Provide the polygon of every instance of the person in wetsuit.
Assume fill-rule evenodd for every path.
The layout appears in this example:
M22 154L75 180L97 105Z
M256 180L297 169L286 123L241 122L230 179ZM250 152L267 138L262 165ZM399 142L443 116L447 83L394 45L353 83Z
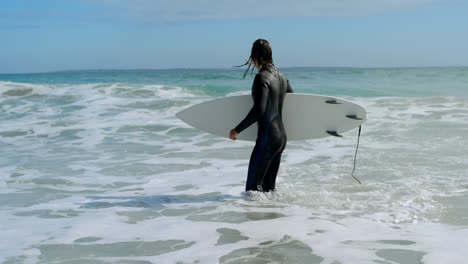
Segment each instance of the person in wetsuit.
M282 113L283 103L286 93L293 93L292 89L287 78L273 65L272 52L269 42L263 39L259 39L254 42L249 60L243 65L248 65L248 68L244 74L244 79L252 64L259 70L255 77L252 88L252 95L254 104L247 116L234 128L230 132L230 139L236 140L237 135L257 121L258 129L256 144L250 158L246 187L246 191L260 191L267 192L275 190L276 178L280 163L282 153L286 145L287 138L282 119Z

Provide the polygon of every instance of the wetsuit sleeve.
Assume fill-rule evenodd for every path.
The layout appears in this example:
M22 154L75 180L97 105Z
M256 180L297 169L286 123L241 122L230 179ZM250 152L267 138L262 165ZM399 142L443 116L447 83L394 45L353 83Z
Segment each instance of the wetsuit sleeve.
M293 93L292 87L291 86L289 82L289 79L287 82L287 89L286 93Z
M265 112L268 98L269 89L267 81L259 75L256 75L254 82L254 104L253 106L247 115L235 128L236 132L240 133L251 125L256 122L262 117Z

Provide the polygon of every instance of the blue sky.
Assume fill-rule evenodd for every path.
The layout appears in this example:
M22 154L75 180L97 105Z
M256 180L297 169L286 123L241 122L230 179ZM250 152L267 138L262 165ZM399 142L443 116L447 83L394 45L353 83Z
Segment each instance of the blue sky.
M348 66L354 67L468 66L468 1L464 0L271 0L66 0L0 0L0 73L18 73L89 69L136 69L147 68L156 69L179 68L229 68L234 65L240 65L248 58L252 42L258 38L268 39L272 45L275 64L279 67L311 66L318 67Z

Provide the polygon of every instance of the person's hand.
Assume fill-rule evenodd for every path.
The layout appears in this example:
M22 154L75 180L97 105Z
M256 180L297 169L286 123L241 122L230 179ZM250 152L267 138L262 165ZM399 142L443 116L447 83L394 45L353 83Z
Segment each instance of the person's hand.
M237 139L238 134L235 129L231 129L230 133L229 134L230 139L235 140Z

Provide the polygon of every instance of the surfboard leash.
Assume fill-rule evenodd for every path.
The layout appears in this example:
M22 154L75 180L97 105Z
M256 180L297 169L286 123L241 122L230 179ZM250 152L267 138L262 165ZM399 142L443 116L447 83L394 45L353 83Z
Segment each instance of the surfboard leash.
M360 124L359 128L357 144L355 153L354 160L353 169L351 175L359 184L362 184L359 179L358 179L353 175L355 171L356 165L357 154L359 146L360 137L361 133L361 126Z

